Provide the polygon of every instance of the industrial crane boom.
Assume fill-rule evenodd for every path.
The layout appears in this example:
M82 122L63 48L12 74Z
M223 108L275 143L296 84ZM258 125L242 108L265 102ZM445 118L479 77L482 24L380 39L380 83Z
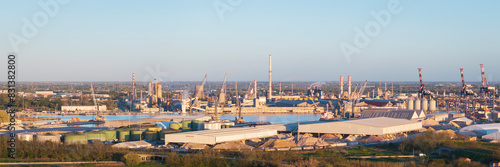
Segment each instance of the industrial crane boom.
M203 88L206 81L207 74L205 74L205 76L202 82L200 90L199 88L195 94L194 101L190 108L190 113L192 113L193 106L196 105L197 105L198 101L198 97L201 95L202 91Z
M359 94L358 96L355 104L359 103L362 93L363 94L367 84L368 80L366 80L364 84L360 89Z

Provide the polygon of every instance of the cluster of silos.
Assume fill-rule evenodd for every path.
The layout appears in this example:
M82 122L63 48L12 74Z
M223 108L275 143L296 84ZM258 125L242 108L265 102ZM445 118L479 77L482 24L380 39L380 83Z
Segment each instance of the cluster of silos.
M436 105L436 101L432 99L431 100L423 99L409 99L407 102L407 109L410 110L415 110L432 111L436 111L437 106Z

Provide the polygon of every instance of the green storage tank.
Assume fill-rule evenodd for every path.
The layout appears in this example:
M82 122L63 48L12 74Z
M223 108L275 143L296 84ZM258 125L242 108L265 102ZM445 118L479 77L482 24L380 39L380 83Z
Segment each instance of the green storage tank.
M85 134L79 133L71 133L69 134L65 134L64 137L64 144L68 145L73 144L87 144L88 142L87 136Z
M144 139L150 141L158 140L158 132L152 131L147 131L146 130Z
M141 140L142 137L143 139L143 131L141 130L130 130L130 140L133 141L137 141Z
M106 140L108 141L117 139L117 131L115 130L103 130L102 132L106 134Z
M164 140L165 136L165 134L176 133L181 132L181 130L165 129L167 130L163 130L159 132L159 138L160 140Z
M147 130L148 131L158 132L162 130L162 128L158 126L153 126L155 127L148 127Z
M185 121L181 121L182 127L184 129L188 129L189 128L190 130L192 122L191 120L183 120Z
M89 131L91 132L87 132L83 133L86 134L87 138L87 140L98 140L105 141L106 139L106 134L103 132L93 131Z
M193 120L192 122L191 129L194 131L198 131L199 129L198 128L199 124L203 121L195 120Z
M170 128L175 130L179 130L182 126L182 124L180 123L170 123Z
M130 130L125 129L122 129L117 131L118 133L118 140L121 141L129 141L130 139Z

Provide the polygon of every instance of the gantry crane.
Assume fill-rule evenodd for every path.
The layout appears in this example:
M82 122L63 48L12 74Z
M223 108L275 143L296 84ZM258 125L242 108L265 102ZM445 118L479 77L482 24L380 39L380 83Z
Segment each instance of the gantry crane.
M419 98L421 98L428 97L432 99L434 95L433 94L431 91L427 90L424 83L423 84L422 75L421 68L418 68L419 72L419 76L421 85L418 93L419 94Z
M469 86L465 83L464 79L463 68L460 68L461 77L463 86L462 87L461 93L462 97L476 97L477 95L477 94L473 92L473 91L469 89Z
M496 93L496 88L494 87L490 87L486 77L485 76L484 64L480 64L481 69L481 73L482 83L480 87L480 92L481 96L486 97L494 97Z

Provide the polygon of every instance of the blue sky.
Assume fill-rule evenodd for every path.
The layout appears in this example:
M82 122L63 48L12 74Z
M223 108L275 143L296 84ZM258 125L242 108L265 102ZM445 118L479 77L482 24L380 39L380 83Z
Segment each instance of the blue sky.
M266 81L268 76L268 55L273 54L273 81L337 81L340 75L352 75L354 81L368 80L373 81L419 81L417 68L422 67L425 81L460 81L459 68L464 68L467 82L480 81L479 63L485 64L488 81L500 81L500 31L500 1L452 1L436 0L400 1L401 12L391 15L391 19L374 37L370 37L370 43L348 61L341 50L340 44L344 42L353 45L357 27L363 30L368 23L377 21L370 13L389 9L387 0L371 1L352 1L316 0L312 1L280 0L271 1L257 0L241 0L240 4L231 4L226 0L184 1L126 1L73 0L60 6L59 11L25 43L21 44L18 51L18 81L127 81L131 79L131 73L135 72L138 80L154 78L148 69L158 70L164 81L200 81L207 72L209 81L223 80L224 72L228 72L228 80L253 80ZM46 1L32 1L0 0L0 51L5 55L13 50L8 33L22 34L23 19L32 20L33 16L45 10L37 3ZM228 5L231 10L226 11L221 21L213 2ZM0 78L6 82L6 73L0 73ZM1 63L0 68L6 69L6 63Z

